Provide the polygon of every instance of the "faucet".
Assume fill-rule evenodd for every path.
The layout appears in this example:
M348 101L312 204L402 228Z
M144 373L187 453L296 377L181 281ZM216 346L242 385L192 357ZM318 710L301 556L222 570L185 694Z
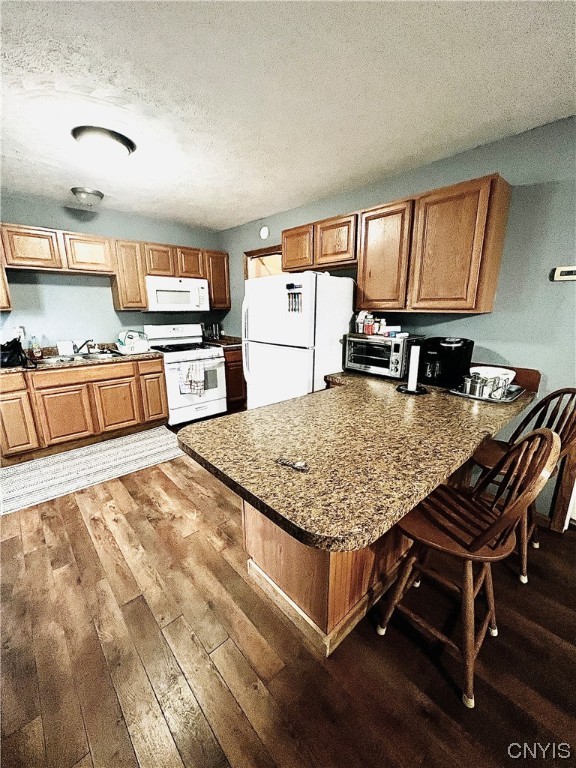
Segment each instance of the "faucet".
M92 343L92 345L94 341L93 339L89 339L85 341L78 347L75 345L77 344L73 344L73 350L75 354L79 353L80 351L83 347ZM89 353L89 350L90 352L89 346L87 348Z

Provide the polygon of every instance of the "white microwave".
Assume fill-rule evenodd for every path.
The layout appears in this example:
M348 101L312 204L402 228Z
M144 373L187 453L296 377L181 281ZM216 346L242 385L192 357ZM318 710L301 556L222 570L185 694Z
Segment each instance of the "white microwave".
M207 279L185 278L162 276L145 276L148 307L146 311L155 312L187 312L210 311L208 283Z

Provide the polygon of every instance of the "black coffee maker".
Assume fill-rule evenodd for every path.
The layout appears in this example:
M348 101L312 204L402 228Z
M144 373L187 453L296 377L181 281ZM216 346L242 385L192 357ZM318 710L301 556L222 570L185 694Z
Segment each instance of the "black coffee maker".
M457 389L463 382L463 378L469 374L474 344L473 340L454 337L430 337L423 341L421 347L418 378L418 383L442 387L449 389Z

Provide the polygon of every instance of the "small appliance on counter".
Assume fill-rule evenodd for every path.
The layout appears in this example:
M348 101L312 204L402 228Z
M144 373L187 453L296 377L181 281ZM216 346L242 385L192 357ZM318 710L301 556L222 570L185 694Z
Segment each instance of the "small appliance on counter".
M133 330L119 332L116 344L119 352L124 355L131 354L136 354L148 352L150 348L147 335L142 332Z
M469 375L474 345L473 340L455 337L429 337L422 344L419 367L418 379L420 383L452 389L458 389L462 384L465 376Z
M346 336L344 368L399 379L406 378L410 351L412 345L424 342L424 337L419 335L405 333L395 337L386 337L379 335L353 333Z

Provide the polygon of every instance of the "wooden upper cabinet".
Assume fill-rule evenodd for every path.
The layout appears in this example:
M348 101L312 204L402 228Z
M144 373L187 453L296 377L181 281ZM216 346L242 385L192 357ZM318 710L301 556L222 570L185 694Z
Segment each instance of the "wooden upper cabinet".
M359 309L403 309L406 305L406 295L408 275L412 218L412 201L407 200L362 212L360 216L360 236L358 260L358 289L357 304Z
M354 264L356 260L356 214L342 217L333 218L315 223L313 230L314 241L313 250L315 265L330 266L343 266L347 264Z
M60 270L63 266L58 239L58 234L56 230L7 224L2 224L2 240L5 253L6 265L22 268Z
M183 247L179 247L175 249L176 251L176 261L177 275L181 277L202 278L206 276L205 272L203 252L201 249Z
M314 261L313 257L314 225L310 224L282 231L282 269L286 271L293 270L305 269L312 266Z
M485 312L492 309L498 274L507 213L510 187L499 177L490 176L434 191L418 198L416 202L411 274L408 307L413 310L468 311Z
M0 311L7 311L11 310L11 302L5 268L5 257L1 237L0 239Z
M62 233L67 263L70 270L94 273L99 272L110 274L114 271L112 244L110 240L100 237L69 232Z
M204 253L204 259L206 271L206 276L209 282L210 300L210 309L230 309L231 303L229 272L229 256L227 252L211 251L206 250Z
M174 249L172 246L144 243L145 258L146 264L146 274L160 276L176 276L176 269Z
M116 273L112 281L112 287L114 306L116 310L141 309L147 309L147 301L144 274L145 270L143 250L140 242L126 241L115 241Z

